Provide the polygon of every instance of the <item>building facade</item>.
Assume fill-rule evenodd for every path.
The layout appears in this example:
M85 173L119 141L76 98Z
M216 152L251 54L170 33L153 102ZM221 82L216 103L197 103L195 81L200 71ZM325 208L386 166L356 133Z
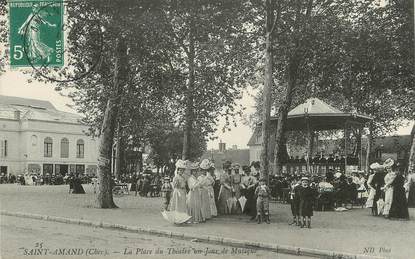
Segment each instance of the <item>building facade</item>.
M0 96L0 172L15 175L33 172L44 174L58 174L65 175L68 173L92 174L96 172L97 168L97 162L98 140L90 137L86 135L88 127L80 122L81 117L75 114L59 111L49 101L44 101L6 96Z
M221 142L219 144L219 149L216 149L208 150L202 155L201 159L209 159L213 161L216 169L222 169L224 163L226 162L237 163L241 166L246 165L250 165L250 150L248 149L239 149L234 145L232 149L226 149L226 144Z

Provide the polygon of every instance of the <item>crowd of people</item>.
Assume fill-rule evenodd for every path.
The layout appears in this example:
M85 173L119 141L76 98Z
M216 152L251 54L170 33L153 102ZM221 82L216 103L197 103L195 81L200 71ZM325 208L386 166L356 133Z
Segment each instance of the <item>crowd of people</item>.
M113 179L114 190L119 183L128 184L129 189L142 197L164 197L163 211L170 213L168 219L173 222L185 222L200 223L218 215L245 214L259 223L265 222L270 223L269 201L274 200L286 203L290 203L293 219L290 224L302 227L311 227L311 219L313 211L320 210L325 211L329 210L342 211L348 210L347 205L357 205L371 209L372 215L404 219L409 219L408 207L415 207L415 173L404 176L392 159L386 160L383 164L375 163L371 164L369 175L362 171L353 172L349 177L339 170L329 169L324 176L297 173L274 176L270 176L268 186L266 179L260 179L260 162L254 162L249 166L242 166L226 161L220 169L216 169L213 162L205 158L200 163L180 160L176 161L174 173L164 172L164 174L154 173L147 168L143 173L128 175L122 175L120 179ZM82 184L93 182L94 188L99 184L96 179L79 174L67 174L66 176L45 174L44 176L32 172L17 176L0 175L0 183L18 183L24 185L69 184L69 193L85 193Z
M370 190L369 196L367 200L366 207L371 208L372 215L377 216L383 216L387 218L409 219L408 205L413 205L414 197L414 174L410 174L406 183L405 178L396 168L396 165L392 159L388 159L382 164L374 163L370 166L371 172L367 184Z
M257 219L257 223L267 222L265 223L270 224L269 203L271 192L268 186L265 178L258 179L259 173L259 163L253 163L251 168L245 166L240 173L240 164L225 163L221 171L215 169L214 164L206 158L201 163L179 160L177 161L175 175L171 184L171 190L169 187L169 178L166 178L162 188L163 197L165 197L164 209L169 212L171 216L165 218L175 223L182 223L184 219L188 219L186 223L200 223L218 215L241 214L246 214L251 216L251 220Z

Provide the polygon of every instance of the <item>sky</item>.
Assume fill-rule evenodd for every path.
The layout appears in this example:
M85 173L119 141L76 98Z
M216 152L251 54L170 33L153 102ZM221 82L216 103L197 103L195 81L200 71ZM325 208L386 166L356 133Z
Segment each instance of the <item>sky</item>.
M54 84L47 84L36 81L28 83L29 75L24 74L18 70L8 70L0 76L0 95L12 96L36 99L50 101L58 110L75 113L76 112L65 104L72 104L70 98L62 96L54 90ZM222 132L221 128L224 124L224 120L220 120L218 130L214 135L217 139L208 142L208 149L217 149L220 141L225 142L228 149L235 145L239 148L247 148L247 143L252 133L252 129L248 126L243 124L243 119L237 119L237 127L230 127L231 131ZM244 92L243 96L239 103L246 107L244 116L248 116L254 112L254 101L252 89L248 89L248 91ZM412 128L413 122L407 122L406 126L402 127L396 132L391 134L410 134Z
M28 82L30 76L23 73L18 70L7 70L4 74L0 76L0 95L12 96L37 99L50 101L58 110L75 113L77 112L65 105L68 104L72 104L70 98L62 96L54 90L54 84L47 84L36 81ZM231 131L227 131L224 133L220 129L224 124L224 120L220 120L219 130L213 135L218 137L217 139L208 142L208 149L218 149L219 143L221 141L226 143L227 147L231 148L233 144L240 148L247 148L247 143L252 133L252 131L249 126L243 124L243 120L241 119L237 121L237 127L231 127ZM254 100L251 93L245 92L240 102L242 104L246 107L245 115L248 115L254 112Z

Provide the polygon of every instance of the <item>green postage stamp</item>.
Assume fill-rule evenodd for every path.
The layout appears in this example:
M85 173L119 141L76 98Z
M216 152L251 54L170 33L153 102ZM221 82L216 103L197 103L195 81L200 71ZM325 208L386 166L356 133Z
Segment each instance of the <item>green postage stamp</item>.
M33 0L29 1L25 0L9 0L10 46L10 61L11 67L59 67L64 65L64 48L63 17L63 0L45 0L47 1Z

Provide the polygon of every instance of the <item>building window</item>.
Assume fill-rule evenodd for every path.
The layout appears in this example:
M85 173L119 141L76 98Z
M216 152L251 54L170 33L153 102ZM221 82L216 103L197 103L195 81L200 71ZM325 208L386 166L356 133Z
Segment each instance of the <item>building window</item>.
M7 147L8 149L7 143L8 145L7 140L4 140L0 142L0 148L1 150L0 157L7 157L8 150Z
M67 138L63 138L61 141L61 158L68 158L69 156L69 142Z
M77 141L77 158L84 158L84 141L81 139Z
M52 157L52 148L53 142L52 138L48 137L46 139L45 137L44 144L44 157Z
M36 146L37 144L37 136L36 135L32 135L31 138L31 140L32 146Z

